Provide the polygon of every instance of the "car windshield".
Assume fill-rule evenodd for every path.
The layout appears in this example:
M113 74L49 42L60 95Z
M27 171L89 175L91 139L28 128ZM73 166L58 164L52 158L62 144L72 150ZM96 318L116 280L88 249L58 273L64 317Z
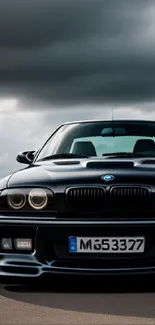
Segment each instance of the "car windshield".
M62 159L64 154L69 154L73 156L80 155L92 157L101 156L108 154L127 153L136 155L137 154L155 156L155 122L147 121L105 121L101 122L85 122L66 124L62 126L50 137L41 150L36 160L41 160L48 157L52 159L52 155L59 155Z

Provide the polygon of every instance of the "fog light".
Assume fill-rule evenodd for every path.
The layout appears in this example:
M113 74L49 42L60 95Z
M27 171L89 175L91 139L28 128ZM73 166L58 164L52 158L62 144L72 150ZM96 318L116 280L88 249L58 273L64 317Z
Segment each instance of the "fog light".
M11 250L13 248L12 245L12 239L10 238L2 238L1 243L1 248L5 250Z
M26 239L18 238L14 240L15 248L21 250L31 250L32 248L32 240L30 239Z

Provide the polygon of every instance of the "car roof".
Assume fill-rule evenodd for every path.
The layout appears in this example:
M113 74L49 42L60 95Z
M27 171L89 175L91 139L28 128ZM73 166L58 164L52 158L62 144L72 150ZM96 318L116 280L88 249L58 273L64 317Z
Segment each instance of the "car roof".
M134 119L116 119L118 120L114 119L116 120L108 119L92 119L90 120L84 120L70 121L63 123L63 125L74 124L79 123L83 124L81 123L86 123L101 122L130 122L143 123L141 122L146 123L155 123L155 121L151 120L144 120L140 119L142 120Z

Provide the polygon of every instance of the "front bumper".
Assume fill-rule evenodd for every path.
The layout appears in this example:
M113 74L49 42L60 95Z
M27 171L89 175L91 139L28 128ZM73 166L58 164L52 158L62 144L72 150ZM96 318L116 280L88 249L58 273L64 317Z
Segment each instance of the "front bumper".
M4 277L23 278L41 278L39 276L53 274L58 275L62 274L71 275L126 275L155 274L155 220L144 221L106 221L70 220L46 219L40 218L39 220L34 218L25 219L19 218L4 217L0 219L0 238L22 238L27 237L33 239L33 247L32 252L25 252L15 251L9 252L0 250L0 276ZM145 236L146 242L146 248L144 253L140 254L68 254L68 236L94 237L103 236Z

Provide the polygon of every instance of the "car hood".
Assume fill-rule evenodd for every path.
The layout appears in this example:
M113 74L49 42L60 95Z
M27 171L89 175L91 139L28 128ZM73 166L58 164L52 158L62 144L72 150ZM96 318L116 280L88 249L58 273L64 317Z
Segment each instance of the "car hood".
M34 165L23 169L16 172L9 178L8 183L8 187L29 186L44 186L48 187L61 185L86 184L84 185L104 183L102 176L105 175L113 175L115 182L125 182L125 183L129 182L154 183L155 181L155 159L148 158L142 159L136 158L132 159L124 158L123 159L117 158L107 159L103 158L96 158L92 159L69 159L53 160L35 163Z

